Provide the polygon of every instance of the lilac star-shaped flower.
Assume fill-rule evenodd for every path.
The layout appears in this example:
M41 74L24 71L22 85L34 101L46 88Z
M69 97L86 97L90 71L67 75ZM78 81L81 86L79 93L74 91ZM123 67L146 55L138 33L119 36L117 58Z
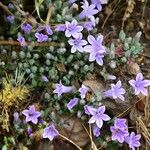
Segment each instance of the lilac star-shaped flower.
M59 133L56 129L54 125L53 124L45 128L43 134L43 138L48 138L51 142L57 135L58 137Z
M136 150L134 149L140 147L140 144L141 146L139 139L140 141L141 135L140 134L136 135L134 134L136 133L132 132L131 133L127 138L126 136L125 142L129 144L129 146L132 150Z
M126 119L116 119L114 123L114 126L111 126L110 129L112 133L112 140L115 140L121 143L122 143L126 140L125 139L129 134L127 129L128 129L127 125L126 124Z
M79 15L80 20L81 19L86 18L90 18L94 16L94 15L98 13L98 11L99 10L95 9L95 5L93 4L89 5L88 1L86 0L85 1L80 3L82 3L82 6L81 6L83 9L81 13Z
M35 33L35 37L36 37L38 42L43 42L48 40L48 36L41 33Z
M19 40L20 45L24 47L25 46L26 46L25 38L21 35L19 35L17 39L18 42Z
M79 34L79 37L74 39L71 39L67 42L72 46L71 51L71 53L75 53L76 51L83 52L84 50L83 46L87 44L87 41L82 39L82 34Z
M94 4L97 8L100 12L102 9L102 4L107 4L108 2L108 0L91 0L92 4Z
M115 126L111 126L110 129L112 133L112 139L113 141L117 141L121 143L122 143L126 140L125 139L129 134L127 130L121 130L118 128L113 127Z
M118 129L124 130L128 128L126 123L126 119L121 119L123 118L119 119L115 119L114 126L116 128L120 128Z
M107 114L104 114L105 110L106 110L105 106L100 106L99 108L95 109L89 109L90 113L92 116L89 121L88 123L93 124L91 123L96 123L96 124L100 129L103 125L103 121L107 121L111 119Z
M74 36L72 37L77 38L79 37L79 33L83 30L83 27L79 25L76 25L79 23L74 19L71 23L67 21L66 22L65 24L66 26L65 36L68 37Z
M73 88L72 86L64 86L61 81L60 79L59 84L56 84L56 88L53 92L53 93L57 93L58 97L59 97L64 93L68 93L72 92Z
M28 107L30 108L23 111L22 110L22 115L23 113L26 117L26 122L30 122L30 121L35 124L37 124L38 120L38 117L42 116L41 115L41 113L35 110L35 106L33 105Z
M73 100L72 98L68 104L67 103L67 108L70 110L77 105L79 100L77 99L79 98L73 98Z
M86 86L82 84L81 88L79 88L80 95L83 100L85 97L87 92L91 90Z
M102 66L103 64L103 60L104 54L106 51L104 46L102 45L103 37L104 36L100 35L96 38L91 35L88 36L88 42L92 45L88 45L84 47L84 51L90 53L89 60L90 62L91 60L91 62L96 60L97 63Z
M21 25L21 29L25 32L23 33L29 34L30 33L32 29L32 25L27 23L28 24L25 24Z
M142 73L138 73L136 76L136 79L134 80L130 80L129 83L134 89L134 91L135 95L139 95L141 93L146 96L148 95L148 90L146 89L149 85L150 87L150 80L144 80L143 77Z
M104 91L104 96L107 97L112 97L113 99L117 99L118 98L122 100L123 101L124 101L124 97L123 94L125 94L125 89L121 88L122 84L120 80L116 83L116 86L115 84L111 84L111 89L105 92Z

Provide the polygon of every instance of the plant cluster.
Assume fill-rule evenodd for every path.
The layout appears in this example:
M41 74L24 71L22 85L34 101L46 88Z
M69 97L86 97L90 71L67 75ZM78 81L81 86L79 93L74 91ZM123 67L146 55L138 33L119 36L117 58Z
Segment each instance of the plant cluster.
M143 49L143 45L139 42L141 33L137 33L135 37L128 39L122 30L119 34L119 43L109 43L105 44L105 37L97 31L96 26L100 20L95 16L100 13L104 5L108 3L108 0L84 0L80 3L76 0L71 0L63 2L61 0L53 1L35 0L35 6L38 15L31 19L21 20L22 16L21 11L17 11L18 7L13 3L9 3L7 7L12 13L6 16L6 20L9 24L10 28L9 38L9 42L15 42L17 46L13 49L14 46L0 46L0 67L1 74L4 78L4 72L13 74L15 69L18 76L11 80L13 83L8 83L6 79L3 79L3 89L0 96L0 101L3 107L7 106L11 107L22 100L27 99L30 90L34 95L35 90L43 89L39 91L42 96L37 98L35 103L19 112L14 112L13 117L13 126L16 139L20 137L26 137L27 143L23 141L28 146L33 144L34 134L35 132L39 134L41 138L47 138L51 141L56 137L60 136L74 145L81 150L79 146L64 136L59 132L59 128L63 123L58 120L57 115L61 115L68 114L75 115L82 120L87 123L92 127L92 134L99 140L106 140L102 133L104 121L109 130L108 135L110 137L109 142L127 143L132 150L140 146L140 135L128 130L127 120L123 118L114 118L106 113L107 108L103 105L102 100L108 99L122 102L126 101L125 97L126 93L131 93L134 89L134 95L142 94L147 97L148 93L147 87L150 86L150 80L144 79L143 74L139 72L134 79L129 79L127 84L128 90L117 76L111 74L109 70L113 70L138 56ZM109 80L111 84L110 88L94 93L91 88L84 84L88 74L94 74L95 71L105 82ZM5 136L2 150L8 150L10 145L16 145L16 142L12 135L10 138ZM44 22L45 13L44 9L48 10L47 18ZM21 68L23 74L19 73L17 68ZM20 83L27 78L27 81L23 84ZM86 97L90 94L90 98ZM2 41L5 38L1 37ZM29 135L30 139L27 138Z

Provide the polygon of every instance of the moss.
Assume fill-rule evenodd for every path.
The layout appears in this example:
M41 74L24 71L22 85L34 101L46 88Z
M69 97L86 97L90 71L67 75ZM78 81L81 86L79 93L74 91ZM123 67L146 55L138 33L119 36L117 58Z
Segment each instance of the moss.
M21 86L23 85L16 86L14 87L11 82L6 81L6 80L5 78L3 84L4 88L0 93L0 100L3 104L5 107L9 107L12 106L17 105L24 100L25 100L29 92L29 89L25 86Z

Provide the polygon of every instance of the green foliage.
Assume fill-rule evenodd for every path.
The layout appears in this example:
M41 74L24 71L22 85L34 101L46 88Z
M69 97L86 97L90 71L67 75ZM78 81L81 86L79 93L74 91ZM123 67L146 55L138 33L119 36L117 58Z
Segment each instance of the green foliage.
M142 44L140 42L141 32L139 32L132 38L133 37L129 37L127 38L125 33L123 32L125 31L120 31L119 35L119 39L121 40L123 44L123 48L125 51L125 56L128 57L135 57L142 52L143 48Z

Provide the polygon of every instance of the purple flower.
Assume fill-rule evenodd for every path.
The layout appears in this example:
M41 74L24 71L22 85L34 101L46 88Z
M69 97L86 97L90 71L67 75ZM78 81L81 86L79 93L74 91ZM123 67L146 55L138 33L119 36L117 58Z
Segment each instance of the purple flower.
M48 78L46 76L42 75L41 77L42 81L46 82L47 84L49 82Z
M89 22L88 20L86 23L84 23L83 27L89 31L94 30L92 29L96 26L96 22L95 17L91 17Z
M126 128L126 130L122 130L118 128L116 128L113 126L111 126L110 129L112 133L112 140L114 141L118 141L118 142L122 143L126 140L125 139L129 134L127 130Z
M85 22L83 26L87 31L89 31L93 30L94 27L92 22L90 21L86 22Z
M123 101L124 101L124 97L123 94L125 94L125 89L121 88L122 85L120 79L116 84L115 86L115 84L111 84L111 89L105 92L104 91L104 96L108 97L112 97L113 99L117 99L118 98L122 100Z
M104 36L100 35L98 36L96 40L92 35L89 35L88 38L88 42L92 45L88 45L84 47L84 51L87 52L91 53L90 54L89 58L89 62L90 60L91 62L96 60L97 63L102 66L103 65L103 61L104 53L106 52L105 47L102 45L103 37Z
M98 11L99 10L95 9L95 5L93 4L89 5L88 1L86 0L84 2L80 2L84 5L80 6L84 9L83 10L79 15L80 20L81 19L85 18L89 18L94 17L92 16L98 13Z
M61 81L60 79L59 84L56 84L56 88L53 92L53 93L57 93L58 95L59 98L63 93L68 93L72 92L73 88L72 86L64 86Z
M71 39L67 42L72 46L71 51L71 53L73 53L77 51L81 52L85 51L84 50L83 46L87 44L87 41L86 40L82 40L82 34L79 34L79 37L75 39Z
M42 126L44 124L44 120L41 118L40 118L39 122Z
M21 27L21 29L25 32L23 33L29 34L30 33L32 29L32 25L27 23L28 24L23 24Z
M130 80L129 83L134 89L134 91L135 95L139 95L141 93L146 96L148 95L148 89L147 91L146 87L150 86L150 80L144 80L143 77L142 73L138 73L136 76L136 80Z
M134 134L136 133L132 132L131 133L127 138L126 136L125 142L127 142L128 143L130 148L133 150L135 150L135 148L139 147L141 145L139 141L141 137L141 135L140 134L136 135Z
M129 134L127 129L128 129L127 125L126 124L126 119L116 119L114 123L114 126L111 126L110 129L112 133L112 140L116 140L121 143L122 143L126 140L125 139Z
M94 111L94 108L90 106L86 105L84 107L85 114L90 115L90 112L93 108Z
M48 35L52 35L53 33L53 32L49 25L46 25L45 28Z
M115 119L114 126L116 128L120 128L118 129L124 130L128 128L126 123L126 119Z
M51 142L56 136L60 135L59 134L54 125L53 124L45 128L43 134L43 138L48 138Z
M75 99L71 99L69 103L67 104L67 108L70 110L75 106L78 104L78 98L73 98Z
M92 116L89 121L90 122L87 122L91 124L96 122L96 124L100 129L103 125L103 121L107 121L111 119L108 115L104 114L105 110L106 110L105 106L100 106L99 108L95 109L91 108L93 109L89 109L89 111Z
M108 2L108 0L91 0L92 4L94 4L97 8L100 12L102 9L102 4L107 4Z
M89 90L90 89L82 84L81 88L79 88L80 95L82 99L84 99L86 95L86 94Z
M12 24L13 22L14 24L14 16L10 15L7 16L7 21Z
M35 33L35 37L36 37L38 42L43 42L48 40L48 36L41 33Z
M35 110L35 106L34 105L30 106L29 105L29 110L27 109L21 112L26 116L26 122L30 122L30 121L35 124L37 124L38 120L38 117L42 116L41 115L41 113Z
M60 31L64 32L66 29L66 25L64 24L60 24L62 25L57 25L55 26L55 30L53 31L57 32Z
M28 127L27 130L28 135L31 136L32 136L33 131L31 127Z
M95 125L94 125L92 129L94 137L95 136L96 137L100 136L100 128Z
M19 35L17 39L18 42L19 40L20 45L24 47L25 45L26 47L26 43L24 37L21 35Z
M66 22L65 24L66 26L65 36L68 37L74 36L72 37L77 38L78 38L79 34L83 29L83 27L79 25L77 25L77 21L74 19L71 23L67 21Z

